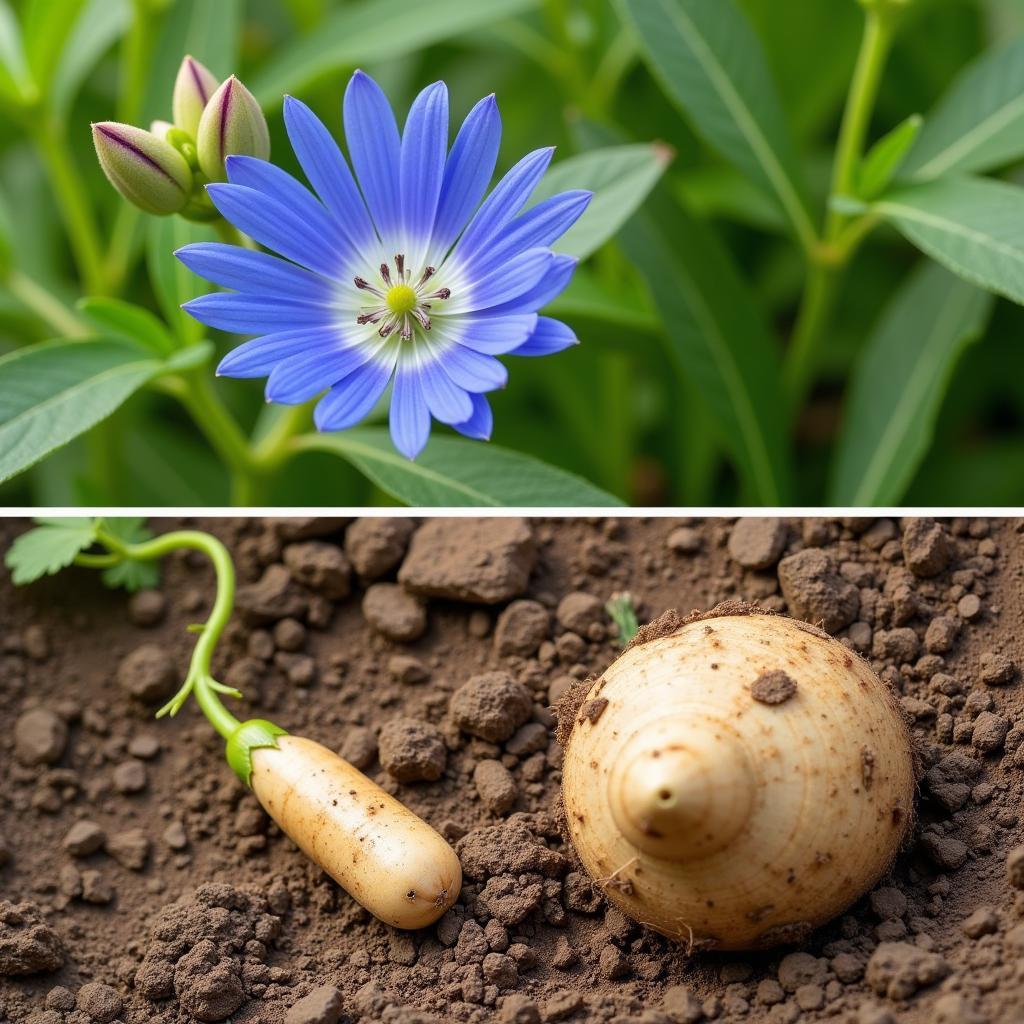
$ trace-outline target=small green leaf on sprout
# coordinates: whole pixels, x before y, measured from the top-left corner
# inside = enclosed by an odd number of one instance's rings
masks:
[[[605,610],[618,628],[619,634],[618,640],[621,647],[625,647],[632,641],[639,629],[639,625],[633,600],[632,595],[627,592],[622,592],[613,595],[605,605]]]
[[[52,575],[71,564],[79,554],[91,546],[96,539],[96,522],[87,518],[38,518],[36,527],[18,537],[7,552],[5,563],[12,573],[13,582],[17,585],[29,584],[45,575]]]
[[[158,565],[151,561],[140,561],[127,557],[122,561],[105,570],[102,575],[103,582],[110,588],[123,588],[131,592],[154,587],[159,582],[160,576]],[[151,540],[154,535],[145,525],[145,519],[141,517],[124,517],[120,518],[105,518],[102,522],[103,528],[110,534],[127,545],[138,544]]]

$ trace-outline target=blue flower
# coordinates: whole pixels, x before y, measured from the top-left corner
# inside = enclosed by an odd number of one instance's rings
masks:
[[[227,157],[228,183],[208,185],[209,196],[225,219],[279,256],[224,244],[195,244],[179,249],[176,256],[199,276],[233,291],[203,295],[183,307],[201,323],[229,332],[259,335],[228,353],[217,373],[244,378],[267,377],[266,398],[274,402],[298,405],[326,391],[315,408],[317,428],[341,431],[367,417],[391,382],[390,429],[397,450],[413,459],[427,443],[432,417],[471,438],[489,439],[493,418],[485,393],[506,385],[507,371],[497,355],[551,355],[577,342],[570,327],[536,312],[568,286],[576,261],[549,248],[583,213],[592,195],[584,191],[566,191],[521,212],[551,160],[552,148],[536,150],[519,161],[484,199],[496,162],[502,125],[493,95],[480,100],[468,115],[449,151],[447,89],[441,81],[423,90],[414,101],[401,134],[387,99],[374,80],[357,70],[346,89],[343,108],[345,133],[354,176],[332,135],[306,105],[286,97],[284,118],[291,145],[315,195],[292,176],[268,162],[245,156]]]

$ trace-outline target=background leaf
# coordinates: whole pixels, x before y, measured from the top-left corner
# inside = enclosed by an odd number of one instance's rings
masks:
[[[1024,156],[1024,38],[982,55],[960,74],[934,109],[926,118],[924,126],[903,168],[902,177],[925,180],[956,172],[980,172],[1000,167]]]
[[[865,155],[858,170],[857,177],[857,196],[866,199],[873,199],[890,184],[918,134],[923,122],[920,115],[914,114],[907,118],[875,143]]]
[[[899,503],[931,441],[934,424],[955,364],[965,347],[980,337],[992,308],[992,297],[927,260],[914,270],[883,312],[854,373],[839,442],[835,475],[829,498],[836,505],[887,505]]]
[[[386,429],[368,427],[333,433],[307,435],[303,440],[304,449],[329,451],[349,461],[384,491],[408,505],[425,507],[442,506],[617,506],[622,502],[575,475],[553,467],[531,457],[487,443],[434,435],[421,455],[412,462],[396,452]]]
[[[249,83],[258,100],[266,107],[280,105],[285,94],[299,90],[320,75],[334,70],[349,69],[415,52],[433,43],[477,30],[490,23],[536,7],[540,0],[488,0],[476,3],[465,0],[431,0],[426,7],[422,0],[363,0],[348,4],[332,13],[313,33],[299,38],[284,48]]]
[[[645,58],[670,98],[681,107],[704,139],[778,200],[799,237],[807,242],[815,236],[794,149],[763,51],[752,29],[731,0],[619,0],[621,9],[639,37]]]
[[[162,322],[155,315],[145,308],[120,299],[97,297],[83,299],[79,304],[79,308],[88,320],[103,334],[128,339],[147,348],[157,355],[166,356],[174,352],[178,346]]]
[[[18,536],[6,553],[5,564],[11,570],[13,582],[17,585],[27,584],[46,575],[51,575],[70,565],[79,553],[91,546],[95,538],[96,526],[94,520],[87,518],[54,518],[37,518],[37,526]]]
[[[1024,189],[988,179],[966,178],[943,179],[898,189],[885,195],[873,205],[873,209],[895,225],[918,248],[968,281],[1024,304]]]
[[[769,505],[784,503],[790,482],[785,453],[785,426],[780,365],[776,346],[760,320],[757,308],[716,236],[702,223],[690,217],[658,189],[645,209],[623,228],[619,242],[646,279],[661,317],[670,354],[679,374],[693,379],[702,391],[726,444],[733,452],[749,497],[758,502]]]
[[[642,203],[664,173],[672,155],[667,147],[656,143],[607,147],[574,156],[559,162],[546,174],[531,197],[530,206],[559,192],[574,189],[586,189],[595,192],[590,204],[574,226],[553,245],[556,251],[584,259],[614,235]]]
[[[136,390],[162,370],[164,364],[140,349],[109,338],[82,342],[61,341],[45,343],[16,351],[0,359],[0,481],[22,471],[109,415]]]
[[[206,282],[193,273],[172,254],[176,249],[193,242],[208,240],[212,236],[209,227],[176,217],[150,217],[147,229],[147,265],[151,282],[165,320],[183,344],[192,344],[204,334],[204,327],[180,308],[182,304],[210,290]]]
[[[160,578],[159,562],[128,559],[106,569],[102,574],[102,579],[105,585],[112,588],[122,588],[132,592],[156,586]],[[127,544],[138,544],[154,538],[154,533],[145,526],[146,520],[142,517],[104,517],[102,523],[105,531]]]

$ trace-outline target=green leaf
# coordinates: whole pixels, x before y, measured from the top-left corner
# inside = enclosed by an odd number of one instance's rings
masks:
[[[992,296],[957,278],[941,267],[926,261],[911,274],[882,313],[853,374],[830,494],[833,505],[898,505],[930,445],[936,419],[956,362],[967,345],[981,336],[992,308]]]
[[[79,90],[100,59],[129,26],[132,16],[130,0],[89,0],[75,22],[49,84],[50,105],[58,119],[66,116]]]
[[[278,736],[287,735],[286,730],[267,720],[253,719],[240,724],[227,738],[226,757],[230,766],[246,786],[250,786],[252,773],[252,750],[264,748],[278,748]]]
[[[38,98],[38,90],[30,72],[25,52],[21,28],[8,0],[0,0],[0,95],[15,103],[32,103]]]
[[[27,584],[47,575],[52,575],[71,564],[78,554],[92,545],[96,534],[96,522],[87,518],[38,518],[36,527],[20,535],[12,544],[5,557],[5,564],[11,570],[13,582],[17,585]]]
[[[78,306],[88,321],[96,326],[101,333],[134,341],[158,355],[165,356],[175,351],[178,345],[164,325],[155,315],[145,308],[120,299],[99,297],[90,297],[79,301]]]
[[[154,561],[140,561],[127,559],[103,571],[102,580],[110,588],[123,588],[131,592],[156,586],[160,578],[159,564]],[[146,521],[144,517],[116,517],[102,519],[103,529],[126,544],[139,544],[151,539],[155,536],[145,525]]]
[[[982,172],[1003,166],[1024,156],[1024,39],[1018,39],[1007,45],[982,54],[957,77],[931,114],[927,116],[924,126],[903,168],[902,176],[919,180],[926,180],[956,172]]]
[[[331,452],[347,460],[381,489],[410,506],[550,506],[619,506],[622,502],[574,474],[546,464],[534,458],[487,443],[435,435],[415,462],[397,453],[385,428],[359,428],[346,431],[305,435],[303,448]]]
[[[651,307],[650,300],[645,291],[629,281],[623,281],[614,289],[609,288],[583,266],[576,269],[568,287],[545,307],[544,313],[560,318],[588,317],[633,330],[652,332],[660,330],[660,322]]]
[[[646,61],[670,98],[682,109],[705,140],[778,201],[801,242],[810,249],[816,234],[809,211],[796,154],[775,88],[760,43],[733,0],[617,0],[621,10],[638,35]]]
[[[175,250],[187,244],[209,239],[209,229],[175,216],[165,217],[150,217],[147,232],[147,265],[151,282],[167,324],[180,340],[180,344],[192,344],[202,336],[204,327],[180,308],[182,304],[209,290],[209,286],[180,262],[173,254]]]
[[[113,339],[102,338],[86,341],[53,341],[17,350],[0,359],[0,482],[20,472],[113,413],[130,395],[164,368],[164,363],[142,350]]]
[[[748,290],[738,274],[727,251],[709,227],[687,214],[659,188],[645,207],[620,232],[619,245],[645,278],[662,319],[670,356],[680,375],[692,379],[702,392],[720,430],[723,442],[731,449],[747,493],[756,502],[768,505],[784,504],[789,478],[785,439],[786,427],[778,346],[770,336]]]
[[[531,205],[563,191],[574,189],[592,190],[594,195],[588,208],[572,228],[553,245],[555,251],[584,259],[614,235],[636,210],[658,182],[672,158],[672,151],[662,144],[653,143],[606,147],[577,155],[558,163],[543,178],[531,198]]]
[[[888,187],[897,172],[919,132],[923,122],[920,115],[914,114],[907,118],[876,142],[864,157],[858,170],[856,191],[858,196],[865,199],[873,199]]]
[[[42,91],[46,93],[61,54],[83,6],[84,0],[26,0],[23,9],[22,19],[25,50],[31,73]]]
[[[883,196],[873,204],[873,210],[891,222],[914,244],[932,258],[968,281],[1024,304],[1024,189],[989,179],[963,177],[943,179],[901,188]]]
[[[298,91],[323,74],[422,52],[427,46],[478,30],[491,23],[517,15],[538,6],[540,0],[491,0],[475,3],[464,0],[432,0],[425,6],[422,0],[361,0],[345,5],[328,16],[315,32],[297,38],[271,59],[249,84],[261,105],[267,108],[279,105],[285,93]]]

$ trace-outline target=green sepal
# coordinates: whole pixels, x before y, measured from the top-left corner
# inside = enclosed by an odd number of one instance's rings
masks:
[[[240,724],[227,739],[226,748],[226,758],[231,767],[246,786],[251,788],[252,762],[252,750],[260,748],[278,748],[277,737],[288,734],[286,730],[267,720],[253,719]]]

